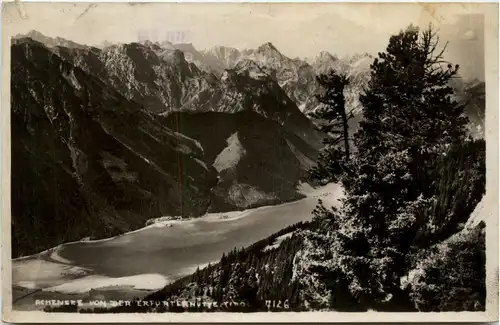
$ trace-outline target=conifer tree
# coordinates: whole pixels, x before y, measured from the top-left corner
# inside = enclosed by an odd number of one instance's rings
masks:
[[[346,196],[339,210],[330,210],[320,204],[315,211],[317,217],[327,221],[329,227],[324,227],[330,241],[328,248],[332,261],[327,271],[333,280],[331,286],[345,288],[361,305],[379,308],[405,300],[399,286],[399,278],[406,270],[405,257],[412,247],[416,232],[428,223],[429,212],[437,194],[437,172],[434,165],[453,143],[465,141],[467,118],[464,113],[464,108],[452,100],[453,89],[447,83],[456,75],[458,68],[443,62],[444,49],[438,51],[439,39],[432,26],[420,33],[419,28],[411,27],[390,38],[387,48],[371,65],[371,79],[365,93],[360,98],[363,108],[363,120],[354,138],[354,144],[357,150],[345,164],[339,174]]]
[[[325,183],[335,181],[335,176],[341,171],[343,163],[349,159],[350,153],[349,130],[349,120],[353,118],[352,110],[347,110],[345,103],[344,88],[349,84],[349,80],[345,74],[339,74],[332,69],[327,73],[317,76],[317,81],[324,90],[324,93],[316,96],[321,105],[313,112],[309,114],[311,118],[318,120],[320,124],[320,128],[327,136],[324,140],[325,147],[321,153],[317,166],[311,169],[310,175],[312,179]]]

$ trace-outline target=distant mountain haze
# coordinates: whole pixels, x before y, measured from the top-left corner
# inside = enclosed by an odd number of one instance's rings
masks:
[[[407,27],[410,23],[425,28],[431,22],[441,30],[441,40],[450,42],[446,55],[447,59],[463,66],[463,77],[469,79],[475,78],[484,81],[481,67],[484,63],[484,40],[481,36],[484,32],[484,23],[480,17],[483,7],[471,5],[463,6],[459,4],[443,6],[431,6],[433,10],[415,3],[403,3],[396,5],[373,3],[351,3],[281,4],[277,3],[263,4],[256,3],[207,5],[190,3],[185,4],[165,3],[161,4],[135,5],[100,4],[89,8],[87,4],[59,4],[57,9],[41,3],[25,6],[26,13],[30,18],[30,22],[19,23],[21,33],[27,33],[31,29],[38,29],[45,35],[70,39],[78,43],[100,47],[107,41],[127,43],[136,42],[146,39],[159,42],[190,43],[201,52],[220,46],[241,50],[254,49],[266,42],[271,42],[287,56],[293,58],[298,57],[303,59],[316,56],[320,51],[327,51],[340,57],[357,52],[365,52],[375,55],[384,49],[390,36]],[[16,25],[19,19],[15,6],[5,8],[9,23]],[[44,16],[61,23],[56,25],[46,22]],[[473,61],[476,68],[468,68]],[[110,18],[115,23],[109,24]]]
[[[350,83],[345,90],[347,108],[359,114],[361,110],[359,96],[367,85],[370,77],[370,65],[375,57],[364,51],[339,58],[326,51],[321,51],[315,56],[302,60],[297,58],[292,59],[281,53],[273,43],[267,42],[254,49],[240,50],[231,47],[217,46],[205,51],[199,51],[190,43],[181,43],[142,41],[141,43],[117,44],[108,43],[106,47],[100,49],[79,44],[59,37],[55,38],[48,37],[36,31],[31,31],[25,35],[17,35],[38,40],[69,61],[101,79],[107,80],[127,98],[136,101],[145,106],[154,113],[166,114],[172,111],[238,111],[250,109],[271,117],[281,123],[287,119],[287,125],[310,124],[298,110],[308,114],[319,106],[315,96],[321,90],[315,79],[318,74],[327,72],[332,69],[345,74],[349,77]],[[478,82],[483,88],[485,83],[476,78],[466,78],[467,70],[474,66],[474,61],[459,72],[463,81],[457,80],[454,85],[458,92],[463,92],[463,87]],[[286,110],[276,109],[270,112],[253,104],[253,100],[240,101],[241,96],[253,96],[258,93],[266,102],[268,107],[289,106]],[[286,98],[280,99],[274,96],[262,97],[259,83],[274,94],[284,93]],[[469,15],[466,20],[468,25],[482,25],[481,17]],[[315,146],[319,139],[314,133],[302,133],[303,137],[312,137],[310,144]],[[253,85],[253,91],[237,85],[238,84]],[[282,102],[271,105],[269,100]],[[452,32],[445,28],[445,35]],[[442,45],[450,46],[449,42]]]

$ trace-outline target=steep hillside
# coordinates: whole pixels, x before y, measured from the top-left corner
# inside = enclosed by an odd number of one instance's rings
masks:
[[[183,52],[176,50],[167,50],[155,44],[144,45],[136,43],[114,45],[107,47],[102,50],[97,49],[87,50],[77,50],[60,47],[55,48],[54,52],[66,60],[114,87],[126,98],[137,102],[155,114],[180,109],[184,103],[197,94],[211,87],[210,75],[200,70],[193,64],[189,63],[185,60]]]
[[[12,141],[12,198],[13,256],[25,255],[63,242],[88,237],[104,237],[142,226],[150,216],[169,214],[197,215],[205,211],[209,204],[208,193],[211,183],[216,181],[214,176],[194,159],[204,154],[195,141],[169,130],[153,116],[136,103],[127,99],[104,83],[61,59],[39,43],[31,40],[12,45],[11,113]]]
[[[225,71],[216,85],[212,88],[196,95],[183,105],[181,111],[209,111],[230,113],[243,112],[255,112],[260,115],[276,122],[288,131],[299,136],[310,145],[317,149],[321,148],[322,135],[316,131],[312,122],[300,112],[297,106],[286,94],[276,81],[252,61],[242,61],[232,69]]]
[[[296,188],[316,159],[317,151],[298,136],[282,128],[279,124],[253,112],[243,112],[232,114],[208,112],[203,114],[197,113],[177,113],[169,115],[166,119],[166,124],[169,128],[198,141],[204,149],[204,163],[218,171],[217,183],[212,189],[210,211],[227,211],[282,202],[301,197]]]
[[[321,146],[321,136],[313,130],[314,126],[299,110],[295,102],[288,97],[287,92],[282,89],[276,80],[269,76],[272,67],[266,69],[260,77],[248,72],[250,67],[243,63],[227,68],[221,75],[206,71],[206,64],[213,65],[213,63],[201,62],[205,57],[190,44],[153,43],[148,41],[142,43],[118,44],[107,46],[102,49],[84,46],[67,48],[62,46],[49,47],[57,55],[114,88],[126,98],[138,103],[154,114],[167,114],[173,111],[210,111],[225,112],[254,111],[281,124],[299,134],[312,145],[318,148]],[[39,36],[46,42],[52,44],[51,38]],[[263,59],[262,50],[253,54]],[[246,60],[256,68],[261,68],[252,61]],[[30,38],[18,38],[17,43]]]
[[[315,159],[320,137],[310,122],[274,81],[267,76],[254,78],[245,72],[231,70],[223,80],[203,79],[208,75],[185,61],[182,52],[175,50],[165,53],[161,58],[150,48],[139,44],[113,45],[103,50],[89,47],[80,48],[48,47],[29,38],[15,39],[12,45],[12,166],[13,256],[29,254],[61,243],[86,237],[106,237],[143,226],[147,219],[167,215],[197,216],[208,211],[225,211],[288,201],[301,197],[294,188]],[[176,113],[155,114],[168,104],[199,114]],[[205,104],[199,96],[188,97],[199,90],[192,83],[208,91]]]

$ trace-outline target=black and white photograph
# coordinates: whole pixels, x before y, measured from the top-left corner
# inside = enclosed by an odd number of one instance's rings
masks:
[[[351,3],[43,3],[3,3],[2,104],[2,236],[3,320],[12,321],[50,322],[65,316],[126,321],[168,320],[209,320],[213,316],[241,321],[261,319],[295,321],[377,321],[396,314],[400,321],[422,319],[498,321],[498,3],[481,4]],[[132,313],[138,318],[119,318]]]

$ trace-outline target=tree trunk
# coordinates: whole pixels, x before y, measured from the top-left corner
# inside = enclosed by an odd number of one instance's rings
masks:
[[[343,126],[343,133],[345,149],[345,153],[347,161],[349,160],[350,151],[349,144],[348,122],[347,116],[345,112],[345,107],[344,105],[342,114]]]

